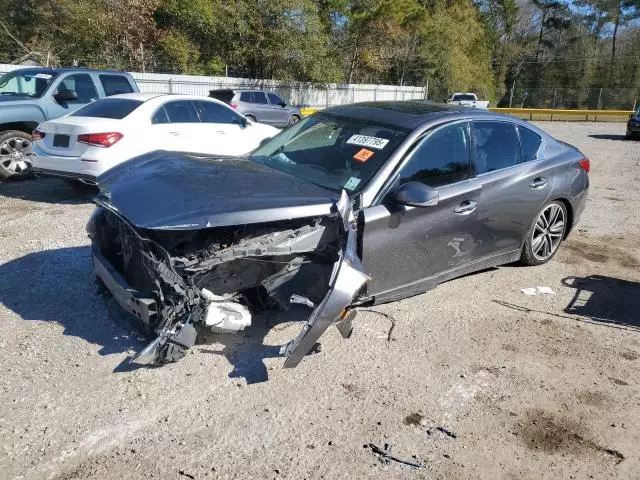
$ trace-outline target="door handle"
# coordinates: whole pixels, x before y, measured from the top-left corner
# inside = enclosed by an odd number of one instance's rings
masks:
[[[478,205],[476,201],[470,200],[465,200],[457,207],[452,211],[455,213],[461,215],[467,215],[471,213],[476,210],[477,206]]]
[[[536,177],[529,185],[530,187],[534,189],[540,189],[545,187],[548,183],[548,179],[544,177]]]
[[[179,136],[181,135],[180,132],[178,132],[172,131],[174,132],[169,132],[170,135],[175,136]]]

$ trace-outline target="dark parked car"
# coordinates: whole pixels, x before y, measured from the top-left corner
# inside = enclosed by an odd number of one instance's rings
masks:
[[[549,261],[577,222],[585,204],[590,163],[579,150],[518,119],[481,110],[414,102],[373,102],[331,108],[306,118],[269,141],[245,159],[215,158],[157,151],[122,164],[97,179],[102,191],[88,226],[96,274],[121,304],[158,335],[137,357],[139,363],[158,363],[179,359],[195,341],[198,330],[237,331],[250,324],[252,312],[271,308],[307,308],[311,312],[300,334],[281,349],[287,367],[295,367],[330,325],[336,325],[344,336],[349,336],[355,306],[382,303],[421,293],[444,281],[479,270],[517,261],[536,266]]]
[[[626,137],[627,139],[638,138],[640,139],[640,106],[630,117],[627,123]]]
[[[288,105],[276,94],[271,92],[258,90],[243,90],[221,89],[210,91],[210,97],[220,100],[230,105],[240,113],[254,121],[271,125],[277,127],[285,127],[297,123],[302,117],[299,107]]]

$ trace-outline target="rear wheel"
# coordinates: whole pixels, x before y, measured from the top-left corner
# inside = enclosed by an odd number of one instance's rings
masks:
[[[0,133],[0,178],[4,178],[25,176],[29,174],[31,170],[31,163],[30,161],[32,136],[22,131],[13,130]]]
[[[556,253],[560,245],[564,238],[567,226],[567,211],[564,203],[556,200],[545,205],[542,209],[536,216],[527,234],[521,257],[521,261],[528,265],[540,265],[549,261]]]
[[[300,121],[300,117],[297,115],[291,115],[290,119],[289,117],[288,125],[290,126],[295,124],[299,122]]]
[[[251,114],[248,114],[244,116],[249,119],[253,122],[257,122],[257,120],[255,116]]]

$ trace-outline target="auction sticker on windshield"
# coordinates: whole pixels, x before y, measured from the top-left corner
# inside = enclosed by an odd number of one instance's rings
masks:
[[[365,148],[362,148],[355,154],[353,158],[357,161],[363,163],[365,162],[374,155],[374,152]]]
[[[381,150],[389,143],[388,139],[363,135],[352,135],[347,141],[346,143],[361,146],[368,147],[376,149]]]

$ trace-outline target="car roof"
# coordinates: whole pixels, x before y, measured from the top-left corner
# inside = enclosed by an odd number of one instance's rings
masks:
[[[103,98],[106,99],[115,99],[113,98],[119,99],[138,100],[144,102],[157,97],[165,96],[164,94],[158,93],[134,92],[130,93],[127,93],[114,95]]]
[[[367,102],[331,107],[321,111],[331,114],[376,122],[412,130],[429,121],[445,116],[464,118],[471,115],[486,115],[504,118],[504,116],[484,110],[455,105],[441,104],[423,100],[411,100],[409,101],[389,101]]]
[[[15,72],[19,71],[28,72],[54,74],[70,72],[97,72],[109,74],[113,74],[128,75],[128,73],[119,71],[109,70],[95,69],[79,67],[67,67],[61,68],[55,67],[39,67],[36,66],[32,67],[27,67],[13,70],[7,73]]]

